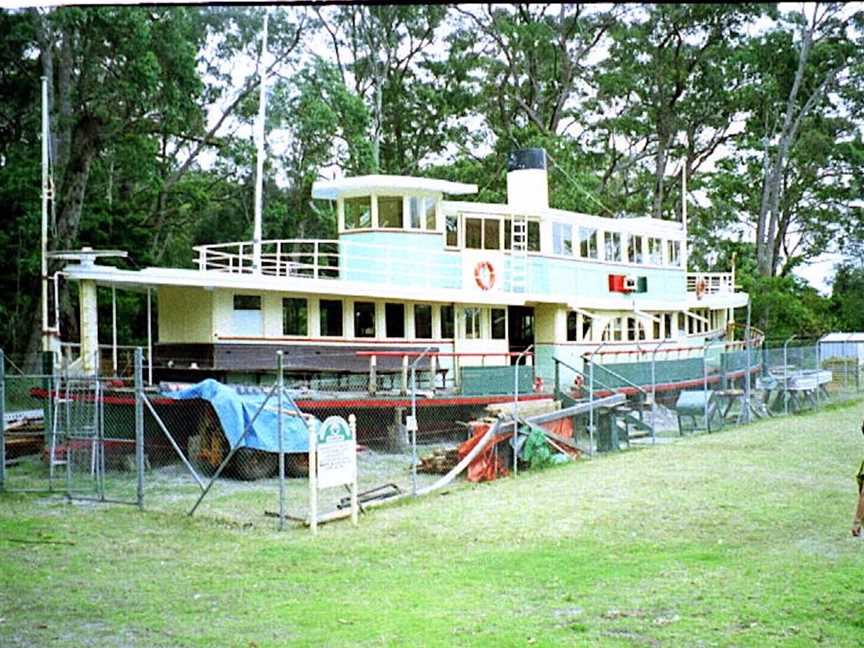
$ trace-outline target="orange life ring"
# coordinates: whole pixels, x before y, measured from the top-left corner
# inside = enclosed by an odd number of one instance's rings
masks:
[[[582,388],[584,384],[584,380],[582,376],[577,374],[574,379],[573,385],[573,389],[578,390]]]
[[[489,290],[494,286],[496,278],[495,269],[489,261],[480,261],[475,267],[474,273],[475,281],[482,290]]]
[[[535,379],[533,389],[534,387],[534,392],[539,393],[543,392],[544,385],[541,377],[538,375]]]
[[[704,278],[699,278],[696,283],[696,293],[697,299],[702,299],[706,291],[707,287],[706,283]]]

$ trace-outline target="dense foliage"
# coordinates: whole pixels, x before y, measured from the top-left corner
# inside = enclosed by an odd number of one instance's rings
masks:
[[[567,5],[349,6],[271,8],[268,52],[262,62],[269,75],[268,148],[264,202],[265,236],[331,236],[335,229],[332,207],[309,200],[312,181],[335,172],[424,174],[478,183],[481,200],[502,200],[506,154],[515,147],[544,146],[553,162],[550,180],[553,206],[607,215],[650,214],[658,218],[681,218],[681,167],[687,172],[692,267],[726,271],[736,258],[741,285],[752,293],[755,322],[775,336],[812,336],[837,328],[864,330],[864,270],[861,265],[864,62],[861,13],[854,6],[828,3],[785,13],[768,4],[620,6]],[[39,333],[40,75],[49,78],[54,189],[50,244],[54,250],[89,246],[130,250],[131,267],[153,264],[191,265],[191,245],[251,237],[255,163],[251,124],[256,113],[262,8],[157,6],[8,11],[0,12],[0,196],[5,221],[0,233],[0,347],[19,353],[36,348]],[[846,254],[834,278],[831,297],[822,297],[793,273],[826,252]],[[141,301],[132,294],[119,302],[125,340],[142,334]],[[64,302],[64,326],[75,328],[74,305]]]

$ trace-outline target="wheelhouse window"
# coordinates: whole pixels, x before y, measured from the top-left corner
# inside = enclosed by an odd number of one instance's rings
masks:
[[[343,334],[343,306],[341,301],[337,300],[320,300],[319,307],[319,315],[320,331],[322,336],[333,337],[341,337]]]
[[[622,262],[621,234],[617,232],[605,232],[605,261]]]
[[[506,339],[507,335],[507,310],[494,308],[491,311],[491,327],[492,339]]]
[[[355,337],[370,338],[375,338],[375,306],[374,302],[354,302],[354,333]]]
[[[609,322],[604,331],[602,338],[605,341],[621,341],[623,338],[623,325],[622,318],[612,318]]]
[[[396,303],[385,303],[385,321],[386,337],[391,338],[405,338],[405,311],[404,304]]]
[[[663,252],[662,249],[662,239],[653,237],[648,237],[648,262],[652,265],[662,265]]]
[[[680,250],[681,246],[679,241],[667,241],[667,249],[668,265],[676,267],[680,267],[681,260]]]
[[[430,230],[434,230],[436,226],[436,220],[437,200],[435,197],[427,196],[424,200],[424,211],[425,229]]]
[[[643,236],[630,234],[628,244],[628,259],[630,263],[637,264],[644,264],[643,243]]]
[[[633,341],[644,340],[646,339],[646,335],[644,327],[638,319],[634,317],[629,317],[627,320],[627,341]]]
[[[304,298],[283,298],[282,302],[283,320],[283,335],[290,336],[304,336],[308,335],[308,311],[307,300]]]
[[[378,227],[383,228],[394,228],[401,229],[403,226],[403,198],[398,196],[380,196],[377,198],[378,204]]]
[[[442,338],[447,339],[455,338],[455,308],[451,305],[444,305],[440,307],[441,325],[441,334]]]
[[[583,315],[582,319],[581,332],[581,340],[590,340],[592,336],[592,318],[588,316]]]
[[[597,245],[597,232],[595,228],[579,227],[579,253],[582,258],[598,258]]]
[[[372,228],[371,203],[371,198],[368,196],[345,198],[343,203],[344,207],[345,230],[353,229]]]
[[[408,197],[409,227],[413,229],[420,229],[425,227],[424,218],[425,214],[423,210],[423,205],[424,199],[421,197]]]
[[[463,309],[464,317],[464,335],[465,339],[481,339],[481,326],[480,322],[481,314],[481,309],[477,307],[467,307]]]
[[[432,339],[432,309],[431,305],[425,304],[414,304],[414,337],[420,339]]]
[[[571,256],[573,253],[572,226],[567,223],[561,223],[555,222],[553,225],[553,253],[557,255],[562,255]]]

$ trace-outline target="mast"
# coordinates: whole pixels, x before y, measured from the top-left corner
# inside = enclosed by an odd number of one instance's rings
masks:
[[[269,11],[265,11],[264,20],[261,53],[258,60],[258,73],[260,86],[259,109],[255,126],[255,136],[257,152],[254,216],[253,245],[253,268],[256,273],[261,273],[262,208],[263,188],[264,140],[266,104],[266,85],[264,59],[267,49]]]
[[[682,169],[681,173],[682,177],[682,203],[681,207],[682,211],[682,223],[685,236],[684,237],[682,248],[682,256],[683,266],[686,272],[688,265],[688,251],[687,228],[688,224],[687,211],[687,161],[686,157],[682,164]]]
[[[48,96],[48,80],[46,76],[41,76],[42,124],[41,160],[42,170],[41,193],[41,289],[42,329],[41,333],[42,347],[43,352],[50,350],[50,336],[48,315],[49,311],[48,302],[49,293],[48,282],[48,266],[47,257],[48,235],[48,205],[50,189],[49,182],[49,119]]]

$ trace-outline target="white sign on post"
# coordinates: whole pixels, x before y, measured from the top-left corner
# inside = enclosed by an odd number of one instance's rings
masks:
[[[321,423],[317,430],[310,429],[309,439],[310,491],[310,528],[316,533],[318,520],[317,492],[321,489],[347,485],[351,493],[351,513],[352,521],[356,526],[358,517],[356,446],[356,420],[353,414],[349,417],[350,423],[338,416],[331,416]]]

